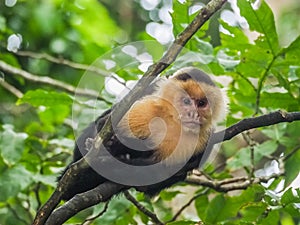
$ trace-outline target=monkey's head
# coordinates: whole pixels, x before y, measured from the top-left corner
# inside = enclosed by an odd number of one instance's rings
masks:
[[[221,91],[207,74],[193,67],[186,67],[176,72],[170,79],[171,82],[167,82],[165,87],[163,89],[162,97],[166,98],[172,103],[176,110],[181,124],[184,130],[194,132],[198,132],[199,128],[209,128],[214,126],[219,120],[225,116],[225,105],[223,96]]]

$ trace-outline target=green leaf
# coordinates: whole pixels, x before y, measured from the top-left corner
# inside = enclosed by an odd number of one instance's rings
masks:
[[[229,158],[227,164],[228,168],[232,169],[233,170],[240,168],[247,167],[251,165],[250,154],[250,148],[248,147],[244,147],[246,148],[241,148],[233,157]]]
[[[297,219],[300,218],[300,210],[298,206],[294,204],[291,204],[287,205],[285,208],[284,206],[284,211],[287,213],[292,217],[297,218]],[[299,200],[296,202],[299,204]],[[299,199],[299,197],[297,198]]]
[[[299,66],[300,56],[300,36],[298,36],[288,47],[283,49],[282,52],[283,53],[285,57],[284,58],[284,63],[289,64],[293,64]]]
[[[267,215],[266,217],[262,217],[259,224],[268,225],[270,225],[279,224],[280,218],[280,210],[271,210]]]
[[[231,34],[226,34],[222,32],[221,31],[220,35],[222,46],[221,45],[222,49],[224,47],[230,48],[232,50],[236,50],[240,51],[249,47],[250,46],[248,38],[240,27],[232,26],[223,21],[220,21],[220,23],[224,29],[230,33]]]
[[[127,199],[123,198],[112,198],[110,201],[108,209],[104,215],[100,217],[97,221],[100,224],[112,224],[110,225],[118,224],[117,221],[119,219],[123,219],[126,214],[126,213],[129,209],[131,205],[131,204]],[[125,221],[127,220],[126,218]]]
[[[248,146],[240,149],[238,153],[228,160],[228,167],[232,169],[237,169],[239,168],[251,166],[250,153],[250,147]],[[265,156],[269,156],[277,150],[278,144],[275,140],[270,140],[254,147],[254,163],[256,164]]]
[[[168,201],[170,201],[177,196],[177,195],[183,193],[179,191],[172,191],[164,190],[160,192],[160,196],[163,200]]]
[[[248,51],[243,51],[241,55],[241,61],[239,65],[237,67],[237,72],[247,77],[252,77],[256,78],[261,77],[261,76],[272,62],[274,56],[270,53],[268,49],[253,45],[246,50]]]
[[[241,210],[245,209],[244,207],[251,202],[255,202],[251,204],[258,206],[262,199],[265,194],[265,191],[263,187],[259,185],[253,185],[241,193],[241,195],[237,196],[230,197],[223,194],[217,195],[209,204],[205,213],[205,217],[203,219],[204,222],[211,224],[216,224],[219,222],[229,220],[238,216]],[[264,208],[266,207],[264,204],[260,205]],[[259,212],[254,213],[257,215]]]
[[[38,112],[40,119],[44,124],[49,125],[61,124],[69,114],[70,112],[70,107],[66,105],[56,105],[58,106],[46,108],[41,111]]]
[[[281,141],[284,137],[285,133],[286,135],[287,124],[282,123],[280,124],[276,124],[269,127],[264,127],[266,128],[262,129],[262,133],[270,138],[275,140],[281,142]]]
[[[203,41],[203,40],[199,38],[195,38],[195,39],[197,42],[197,52],[199,52],[203,54],[204,55],[211,56],[213,55],[213,51],[214,51],[213,47],[211,43],[207,41]]]
[[[70,9],[71,25],[80,32],[82,36],[82,40],[89,40],[95,43],[99,46],[105,47],[110,46],[112,42],[112,38],[117,36],[118,34],[121,35],[120,29],[119,29],[114,20],[112,20],[107,10],[99,1],[93,0],[79,0],[74,4],[69,4],[72,8]]]
[[[298,100],[292,96],[288,93],[272,93],[264,92],[261,94],[260,101],[260,106],[263,107],[267,107],[273,109],[284,109],[288,111],[295,111],[300,110],[299,100]]]
[[[52,91],[49,92],[41,89],[36,89],[38,90],[31,90],[27,92],[24,96],[17,101],[17,104],[28,103],[36,107],[38,106],[42,106],[53,107],[59,105],[63,105],[67,106],[71,105],[73,101],[72,100],[70,96],[65,93],[63,93]]]
[[[36,183],[40,182],[44,184],[55,188],[57,185],[57,176],[56,174],[52,175],[45,175],[39,174],[35,174],[33,177],[33,178],[35,182]]]
[[[173,1],[173,13],[171,13],[172,20],[173,26],[173,32],[176,37],[186,26],[187,26],[190,21],[188,13],[189,11],[189,5],[187,1],[181,3],[178,1]]]
[[[20,68],[19,62],[18,61],[15,56],[15,55],[8,53],[2,53],[1,51],[0,58],[0,59],[4,61],[11,66],[13,66],[17,68]],[[24,84],[24,80],[25,79],[21,78],[16,79],[22,84]]]
[[[215,62],[212,62],[208,64],[208,66],[212,73],[213,74],[217,76],[218,75],[224,75],[225,73],[224,68],[219,64]]]
[[[166,51],[166,47],[161,44],[157,41],[156,40],[152,40],[150,41],[146,41],[144,42],[146,51],[152,56],[153,61],[158,61],[164,53]]]
[[[234,68],[240,63],[240,59],[237,54],[234,54],[227,49],[222,49],[220,50],[219,50],[216,57],[218,61],[218,63],[224,67],[224,68],[228,70],[232,70]]]
[[[286,179],[284,177],[280,177],[275,179],[274,179],[268,187],[269,190],[277,190],[275,189],[279,187],[277,186],[281,184],[280,183],[284,180]],[[272,205],[273,205],[275,201],[274,201],[275,199],[271,197],[270,202],[267,202]]]
[[[226,200],[224,196],[225,195],[219,194],[211,201],[206,211],[206,214],[204,219],[202,219],[206,222],[215,224],[216,222],[220,221],[220,217],[219,216],[222,211],[227,208],[224,208],[226,204]]]
[[[252,1],[254,0],[248,1],[241,0],[236,2],[239,6],[241,15],[246,18],[250,28],[252,31],[256,31],[262,34],[256,41],[256,44],[264,49],[270,49],[275,56],[279,50],[279,46],[278,37],[276,30],[274,16],[272,11],[265,1]],[[256,3],[261,5],[255,5]]]
[[[1,156],[6,164],[9,166],[16,164],[21,158],[25,147],[24,143],[28,136],[26,133],[17,133],[13,131],[13,127],[14,126],[6,124],[8,125],[3,125],[3,127],[4,131],[0,133],[0,152]]]
[[[289,158],[286,161],[284,165],[285,169],[285,186],[287,186],[292,183],[297,176],[298,176],[300,169],[300,150],[299,150]]]
[[[199,197],[195,200],[195,208],[200,219],[204,219],[206,217],[206,213],[205,213],[209,204],[208,197],[208,195],[203,195]]]
[[[296,203],[300,203],[300,197],[299,192],[298,192],[294,190],[292,189],[294,188],[289,188],[288,190],[284,192],[283,196],[281,198],[281,203],[285,206],[289,204]]]
[[[257,163],[263,156],[269,156],[277,150],[278,144],[276,141],[277,140],[268,140],[270,141],[266,141],[259,145],[255,146],[255,157]]]
[[[261,202],[256,202],[258,203],[252,203],[248,204],[240,210],[240,213],[242,217],[242,221],[244,221],[251,222],[256,221],[263,215],[267,208],[267,206],[265,203]]]
[[[6,30],[6,18],[2,16],[0,16],[0,31],[3,32]]]
[[[2,173],[0,175],[0,191],[1,189],[0,201],[5,202],[9,199],[9,198],[14,197],[21,191],[27,187],[32,181],[31,175],[23,166],[19,165],[8,169]]]
[[[276,86],[280,87],[284,87],[287,90],[290,95],[292,99],[299,96],[300,76],[300,50],[299,52],[300,46],[300,36],[286,48],[281,50],[279,58],[278,56],[272,65],[271,72],[271,73],[275,75],[277,79],[279,84]],[[294,106],[291,107],[295,108]],[[293,110],[295,109],[290,109]]]

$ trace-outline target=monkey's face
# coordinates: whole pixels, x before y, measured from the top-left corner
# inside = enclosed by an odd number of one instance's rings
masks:
[[[224,108],[224,103],[222,95],[220,89],[215,86],[211,84],[206,82],[196,81],[192,79],[179,79],[175,77],[160,85],[160,91],[158,92],[159,96],[166,100],[169,104],[173,106],[173,110],[171,107],[168,113],[178,122],[183,129],[182,130],[187,132],[198,133],[200,134],[202,129],[210,128],[215,126],[215,125],[225,113]]]
[[[200,129],[207,126],[207,125],[211,125],[211,109],[210,105],[209,100],[206,96],[205,92],[199,83],[195,82],[191,80],[192,81],[180,82],[175,82],[171,84],[175,86],[173,86],[168,88],[168,97],[175,108],[179,121],[178,121],[183,129],[183,131],[198,133]]]
[[[211,111],[210,107],[209,102],[205,95],[197,96],[197,97],[189,95],[188,93],[183,92],[173,98],[175,98],[175,107],[179,116],[179,120],[181,124],[184,131],[195,132],[193,133],[198,133],[200,128],[205,126],[211,124]]]
[[[206,97],[204,96],[200,98],[194,98],[186,94],[187,95],[181,95],[177,101],[177,109],[179,113],[179,116],[182,126],[187,129],[193,131],[199,130],[199,127],[203,126],[209,121],[210,115],[210,109],[208,101]]]

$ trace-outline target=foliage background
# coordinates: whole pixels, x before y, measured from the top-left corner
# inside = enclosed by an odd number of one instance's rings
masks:
[[[93,120],[94,105],[85,99],[74,103],[74,92],[67,90],[67,84],[76,87],[85,71],[74,66],[73,61],[81,65],[91,65],[98,57],[119,46],[130,42],[150,40],[161,47],[145,49],[153,61],[158,60],[169,43],[192,19],[195,11],[201,7],[200,1],[152,1],[80,0],[72,1],[54,0],[10,1],[0,2],[0,124],[0,224],[30,224],[37,210],[49,197],[56,185],[56,176],[71,159],[74,136],[71,120],[74,108],[82,115],[80,119],[85,123]],[[250,1],[238,0],[237,5],[243,19],[232,13],[238,8],[231,8],[229,4],[198,32],[186,46],[187,50],[165,74],[170,74],[177,68],[187,65],[194,65],[213,74],[221,87],[226,88],[229,98],[229,110],[226,127],[244,118],[262,114],[279,109],[287,111],[300,111],[300,46],[299,7],[296,1],[282,12],[276,23],[271,8],[263,0],[259,6]],[[193,198],[188,209],[183,211],[173,224],[194,224],[200,220],[208,224],[300,224],[300,184],[294,181],[300,170],[300,156],[299,121],[289,124],[280,124],[248,132],[224,144],[217,159],[205,167],[205,175],[214,181],[220,181],[234,177],[245,177],[251,181],[254,177],[275,175],[276,179],[271,179],[265,183],[249,184],[247,189],[228,192],[182,182],[175,187],[162,192],[159,196],[151,200],[132,190],[132,194],[151,211],[155,212],[162,221],[171,221],[179,209]],[[103,215],[93,220],[92,224],[149,224],[151,220],[121,195],[112,199]],[[144,72],[138,59],[133,66],[125,68],[115,68],[122,82],[129,84]],[[103,99],[97,102],[97,112],[101,113],[115,101],[115,95],[103,84],[100,89],[93,87]],[[68,223],[81,223],[91,215],[96,215],[106,206],[100,205],[83,212],[71,219]],[[107,54],[108,59],[117,63],[133,60],[128,55],[122,54],[115,56]],[[61,88],[52,83],[43,82],[47,77],[64,82]],[[13,68],[22,69],[35,77],[25,77]],[[105,84],[106,78],[99,76],[99,82]],[[22,40],[18,51],[18,40]],[[194,57],[189,61],[192,52]]]

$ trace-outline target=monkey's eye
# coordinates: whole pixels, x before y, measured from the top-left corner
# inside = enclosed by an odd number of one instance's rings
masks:
[[[186,97],[182,99],[183,103],[186,105],[191,105],[192,104],[192,100],[190,98]]]
[[[208,103],[208,101],[205,97],[204,99],[201,99],[197,101],[197,106],[201,108],[206,107]]]

